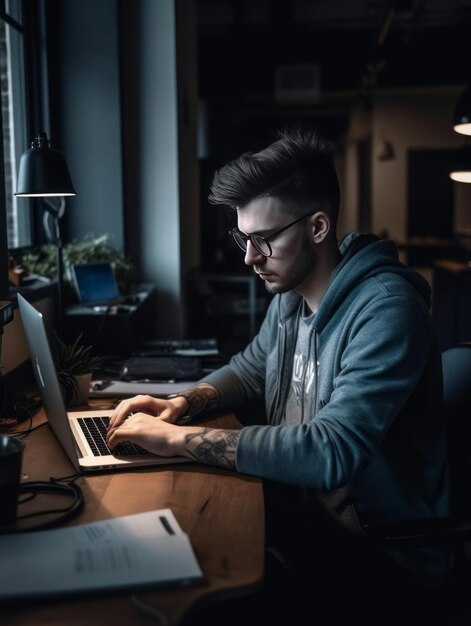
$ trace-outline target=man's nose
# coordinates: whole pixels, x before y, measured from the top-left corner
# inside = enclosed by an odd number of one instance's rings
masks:
[[[247,248],[245,254],[244,261],[246,265],[252,266],[256,264],[258,265],[267,258],[263,255],[255,248],[250,239],[247,239]]]

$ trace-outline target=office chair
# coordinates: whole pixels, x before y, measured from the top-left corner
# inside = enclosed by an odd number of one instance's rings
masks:
[[[405,547],[438,546],[446,542],[452,547],[452,575],[436,593],[419,580],[405,574],[413,598],[417,600],[417,605],[421,612],[425,603],[435,602],[431,609],[432,613],[437,608],[460,606],[463,602],[467,607],[468,587],[471,582],[471,561],[467,554],[467,545],[471,540],[471,346],[471,342],[456,345],[442,352],[444,404],[448,439],[448,451],[450,470],[451,496],[450,517],[438,519],[423,519],[377,524],[366,528],[367,538],[380,548],[391,549]]]
[[[442,357],[444,404],[448,429],[452,492],[452,514],[454,518],[461,516],[467,519],[471,519],[471,342],[463,342],[443,352]]]
[[[386,542],[406,542],[410,544],[425,545],[431,540],[440,540],[441,537],[471,540],[471,342],[463,342],[442,352],[442,360],[444,407],[448,440],[448,453],[450,469],[451,495],[451,512],[448,518],[411,520],[380,524],[366,528],[373,538]]]
[[[373,559],[370,577],[366,579],[364,602],[353,606],[347,605],[348,611],[360,610],[360,615],[364,615],[364,607],[368,606],[371,615],[385,625],[396,624],[400,618],[407,615],[407,624],[413,626],[455,623],[450,621],[461,611],[469,617],[469,588],[471,584],[471,561],[466,554],[466,546],[471,537],[471,342],[459,344],[442,352],[442,360],[445,414],[448,436],[448,449],[451,489],[451,508],[449,517],[438,519],[419,519],[369,525],[364,529],[366,542],[372,549]],[[420,574],[401,565],[388,554],[396,548],[400,550],[412,547],[436,547],[445,544],[451,551],[451,575],[431,581]]]

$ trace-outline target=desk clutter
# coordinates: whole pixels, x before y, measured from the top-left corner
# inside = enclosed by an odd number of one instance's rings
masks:
[[[162,382],[195,381],[203,377],[202,363],[201,359],[194,357],[151,356],[149,357],[132,357],[125,360],[121,368],[119,378],[124,381],[133,382]]]
[[[200,379],[207,373],[219,367],[225,360],[218,350],[217,341],[213,339],[183,339],[179,340],[147,341],[139,344],[138,349],[133,352],[131,356],[122,358],[111,357],[103,359],[103,370],[95,377],[132,382],[164,382],[195,381]]]
[[[131,357],[103,359],[103,366],[91,382],[90,397],[129,396],[140,394],[163,396],[185,389],[224,363],[226,359],[219,353],[216,339],[203,339],[155,340],[143,342]]]
[[[148,355],[159,356],[169,355],[178,356],[197,356],[201,357],[218,356],[219,352],[217,339],[213,338],[193,338],[191,339],[149,340],[141,342],[140,348],[143,353]]]

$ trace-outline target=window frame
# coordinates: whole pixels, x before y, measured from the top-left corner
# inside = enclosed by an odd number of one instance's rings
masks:
[[[9,161],[11,166],[12,188],[13,193],[16,186],[16,176],[21,155],[28,146],[28,109],[26,89],[25,29],[22,24],[22,2],[7,3],[15,8],[15,16],[0,10],[0,18],[5,24],[5,38],[9,53],[7,56],[9,76],[19,76],[20,80],[10,80],[11,92],[11,106],[9,111],[10,121],[9,127],[14,133],[11,145],[11,152]],[[20,201],[12,194],[11,200],[16,224],[16,236],[12,248],[20,247],[32,244],[31,204]],[[5,196],[8,217],[8,202]]]
[[[14,98],[22,97],[23,101],[21,105],[23,119],[22,132],[15,128],[15,151],[16,163],[12,166],[17,170],[12,172],[14,188],[16,184],[16,179],[20,156],[30,145],[32,137],[32,129],[49,131],[47,55],[47,38],[44,0],[38,0],[32,3],[25,0],[17,0],[16,4],[10,0],[0,0],[0,17],[8,28],[14,29],[23,40],[17,44],[17,57],[13,62],[22,63],[24,81],[22,85],[14,85]],[[5,166],[2,146],[0,157],[0,300],[8,300],[12,291],[9,284],[8,271],[8,263],[11,253],[8,247],[7,226],[7,203],[5,181]],[[17,210],[20,215],[19,229],[22,235],[29,234],[28,246],[31,247],[38,243],[38,220],[40,211],[34,211],[36,200],[20,199]],[[16,6],[21,10],[20,21],[16,20],[10,9]],[[3,144],[3,121],[0,115],[0,130]],[[17,248],[25,248],[25,242],[20,239]],[[18,10],[15,17],[19,16]]]

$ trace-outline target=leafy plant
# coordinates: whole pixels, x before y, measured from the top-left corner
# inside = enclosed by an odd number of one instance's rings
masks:
[[[107,234],[97,238],[88,237],[80,241],[74,241],[65,245],[63,249],[64,266],[70,280],[70,267],[74,264],[79,264],[103,261],[109,262],[113,268],[119,287],[122,293],[128,292],[132,282],[136,279],[134,266],[131,260],[109,244]]]
[[[69,406],[75,403],[78,397],[78,387],[76,377],[85,374],[92,373],[101,368],[101,360],[92,354],[92,345],[86,346],[81,343],[83,333],[79,334],[73,343],[64,342],[54,331],[53,352],[53,357],[59,381],[62,387],[65,403]]]
[[[131,260],[109,244],[108,236],[104,235],[96,238],[89,236],[81,240],[75,240],[63,246],[64,281],[72,293],[71,266],[75,264],[80,264],[105,261],[109,262],[113,268],[118,285],[122,293],[127,293],[136,278],[135,267]],[[18,264],[30,273],[37,274],[52,279],[56,276],[57,271],[56,248],[54,244],[48,243],[24,252],[17,260]]]

